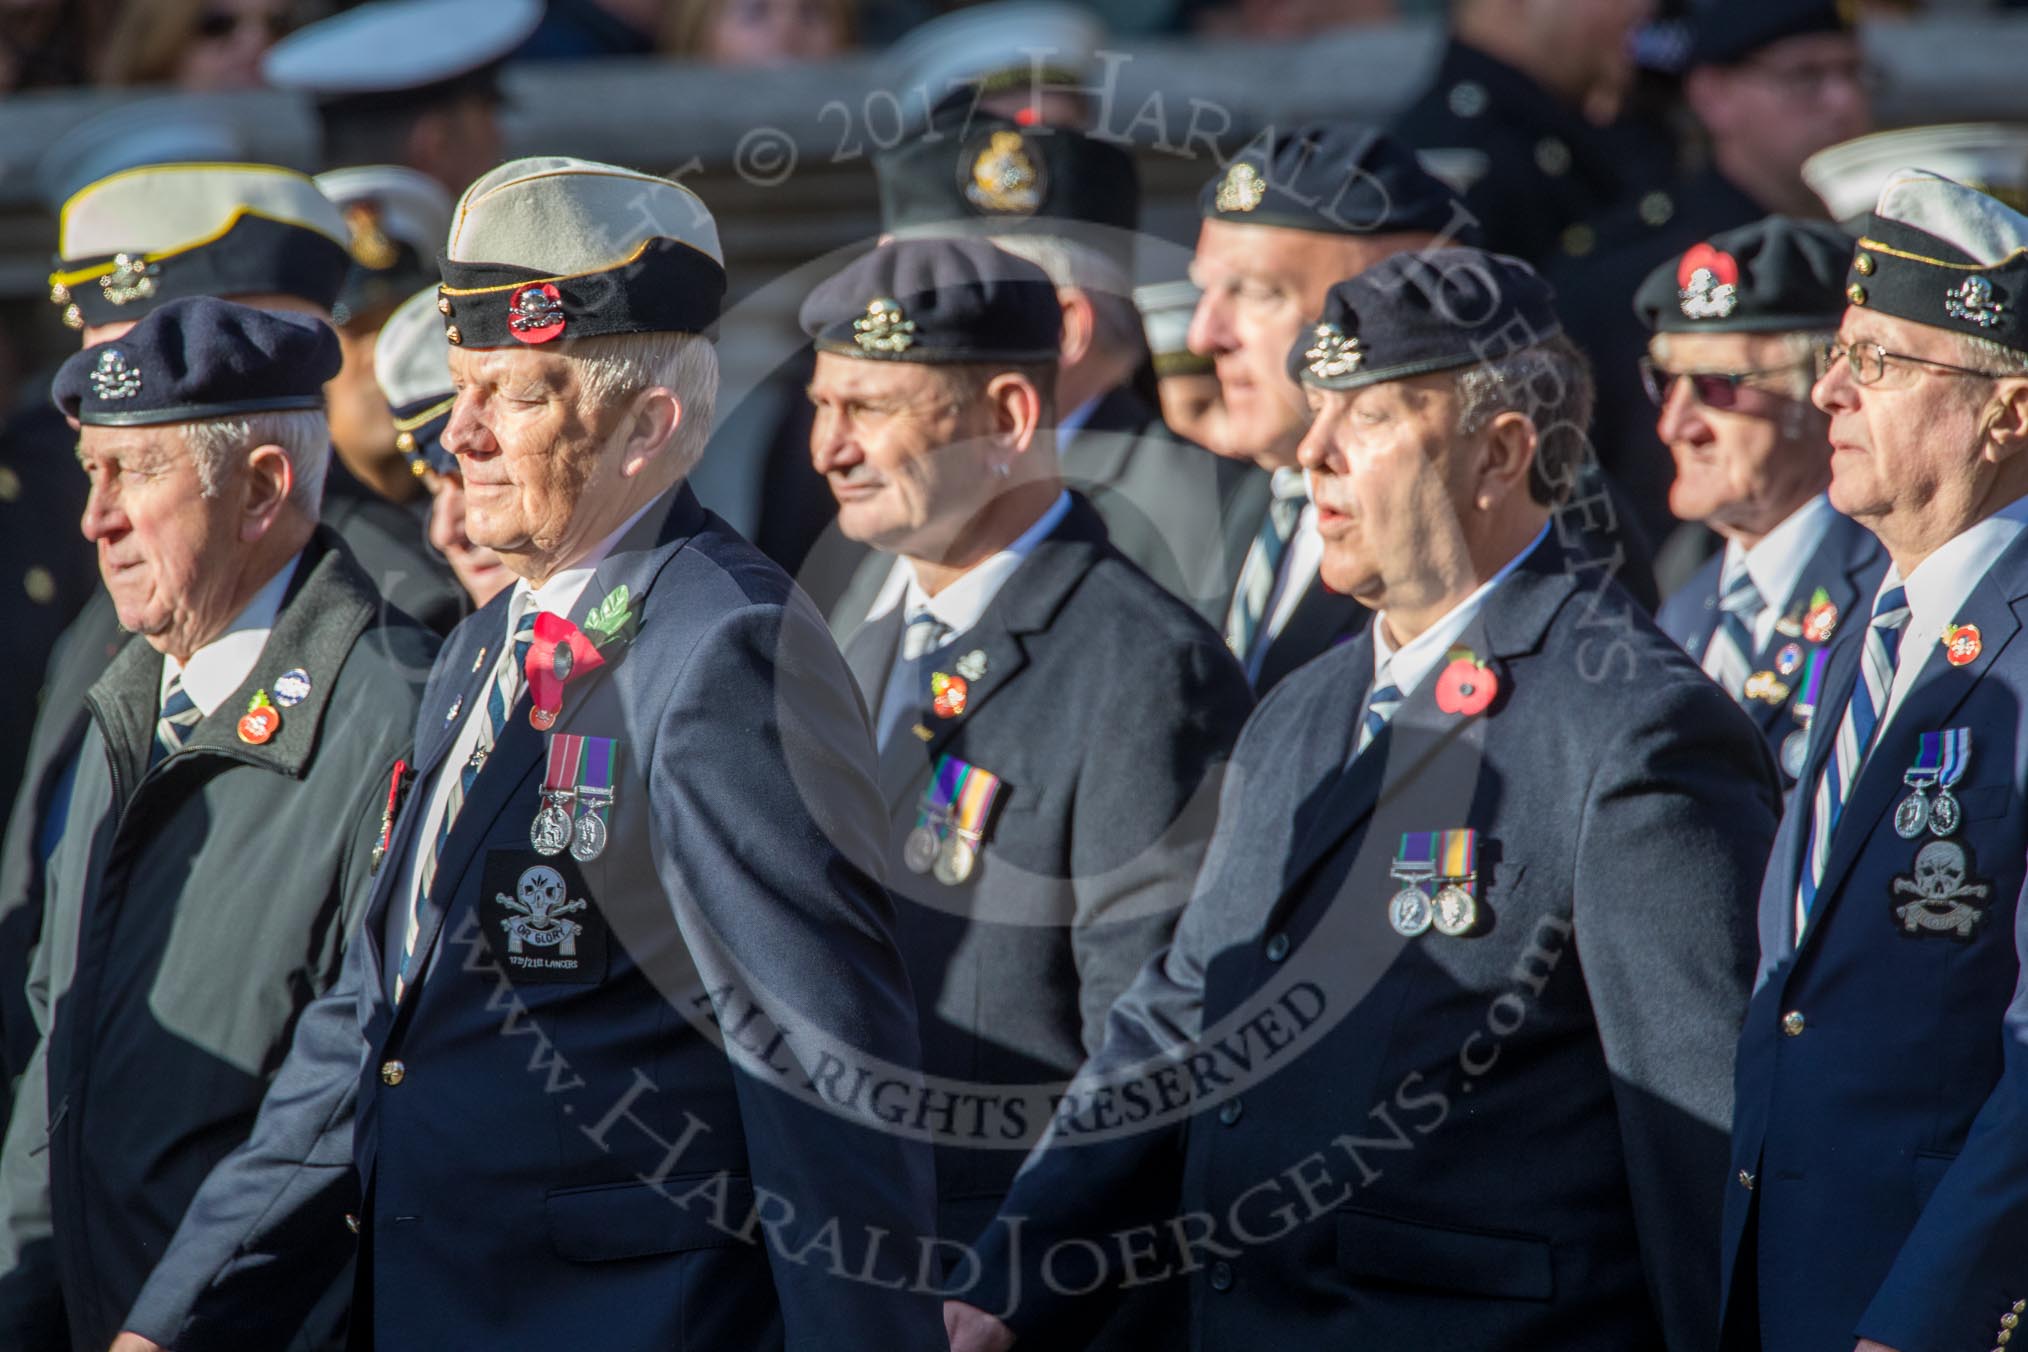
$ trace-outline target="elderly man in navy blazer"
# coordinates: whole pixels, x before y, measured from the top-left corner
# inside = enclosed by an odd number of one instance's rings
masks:
[[[779,570],[699,505],[682,481],[710,426],[717,360],[705,334],[718,316],[725,279],[711,215],[690,192],[663,179],[581,160],[535,159],[506,163],[467,189],[445,251],[440,296],[457,399],[442,439],[464,467],[469,537],[501,554],[521,580],[460,627],[433,670],[416,731],[417,774],[391,824],[385,860],[338,993],[308,1009],[250,1142],[215,1170],[130,1316],[129,1329],[177,1350],[274,1346],[316,1277],[359,1248],[354,1337],[376,1349],[553,1348],[588,1338],[612,1349],[935,1347],[938,1311],[916,1278],[933,1222],[929,1148],[877,1123],[851,1084],[911,1085],[919,1053],[915,1011],[877,863],[884,833],[865,721],[822,619]]]
[[[1892,564],[1834,649],[1802,773],[1760,894],[1760,978],[1739,1045],[1736,1123],[1725,1232],[1727,1352],[1936,1352],[2007,1347],[2028,1314],[2028,917],[2019,904],[2028,845],[2028,642],[2020,635],[2028,578],[2028,218],[1971,188],[1913,169],[1888,180],[1849,263],[1846,310],[1812,397],[1831,417],[1831,504],[1878,534]]]
[[[1751,723],[1613,583],[1570,569],[1553,520],[1577,456],[1591,394],[1582,359],[1557,329],[1548,289],[1524,264],[1473,249],[1397,257],[1331,289],[1320,323],[1289,354],[1317,416],[1302,445],[1332,585],[1377,610],[1368,633],[1286,679],[1260,706],[1235,749],[1212,845],[1172,945],[1113,1006],[1105,1046],[1082,1073],[979,1248],[979,1281],[945,1312],[958,1349],[1053,1345],[1095,1300],[1169,1271],[1189,1282],[1194,1349],[1357,1348],[1366,1352],[1708,1349],[1717,1329],[1717,1243],[1730,1104],[1730,1044],[1752,979],[1751,903],[1779,804],[1773,759]]]
[[[1676,462],[1669,504],[1679,519],[1704,522],[1725,546],[1663,604],[1656,619],[1750,713],[1778,751],[1786,785],[1800,772],[1817,690],[1839,620],[1869,602],[1887,559],[1874,535],[1829,505],[1830,454],[1827,417],[1808,402],[1818,352],[1843,313],[1851,237],[1831,224],[1773,216],[1698,244],[1649,273],[1634,301],[1653,337],[1641,365],[1644,384],[1660,412],[1657,429]]]
[[[1244,674],[1212,628],[1115,549],[1093,504],[1064,487],[1049,428],[1060,309],[1055,287],[1039,267],[983,241],[909,240],[883,246],[817,289],[802,310],[815,344],[813,457],[840,499],[840,526],[893,566],[874,614],[845,647],[880,732],[881,786],[889,813],[889,861],[936,1100],[941,1235],[967,1241],[987,1225],[1065,1085],[1103,1039],[1106,1011],[1149,957],[1165,946],[1209,841],[1222,766],[1253,704]],[[1160,1291],[1121,1314],[1111,1346],[1144,1348],[1178,1299]]]

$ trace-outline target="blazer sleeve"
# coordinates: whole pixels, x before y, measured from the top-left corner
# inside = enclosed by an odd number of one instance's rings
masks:
[[[1078,779],[1072,829],[1071,867],[1075,909],[1070,936],[1079,980],[1079,1004],[1086,1055],[1097,1054],[1105,1037],[1107,1012],[1149,958],[1166,944],[1199,870],[1215,824],[1219,776],[1251,708],[1252,696],[1241,668],[1207,632],[1202,642],[1177,647],[1169,659],[1144,668],[1133,682],[1115,682],[1097,722],[1104,735],[1089,737]]]
[[[1645,708],[1594,772],[1580,830],[1574,886],[1576,944],[1611,1078],[1636,1226],[1652,1299],[1670,1352],[1701,1352],[1716,1344],[1722,1209],[1732,1105],[1734,1050],[1750,996],[1757,957],[1755,922],[1759,883],[1778,820],[1780,793],[1772,758],[1750,721],[1715,685],[1680,677]]]
[[[790,1350],[887,1352],[945,1347],[939,1303],[912,1279],[922,1241],[934,1234],[934,1182],[929,1144],[872,1117],[871,1096],[836,1103],[842,1067],[916,1085],[921,1063],[914,1000],[894,933],[894,910],[878,873],[886,820],[872,780],[872,745],[853,680],[816,610],[798,594],[782,605],[756,601],[718,615],[670,665],[646,771],[653,818],[655,866],[688,954],[718,1005],[757,1011],[782,1036],[792,1075],[753,1051],[751,1038],[727,1038],[749,1169],[770,1221],[768,1254]],[[853,1280],[830,1263],[792,1259],[823,1243],[827,1227],[847,1245],[856,1272],[870,1231],[883,1233],[875,1280]]]
[[[1903,1352],[1943,1352],[2001,1346],[2005,1328],[2021,1338],[2028,1315],[2018,1304],[2028,1298],[2028,1160],[2028,894],[2015,907],[2015,941],[2021,972],[2001,1031],[2005,1046],[2002,1076],[1988,1096],[1956,1160],[1947,1168],[1858,1326],[1857,1334]],[[2012,1314],[2016,1324],[2002,1324]]]
[[[22,1075],[0,1155],[0,1346],[15,1348],[63,1347],[68,1339],[59,1273],[55,1258],[48,1168],[49,1113],[46,1070],[47,1038],[39,1039]]]
[[[356,1201],[353,1161],[353,1111],[368,1048],[359,1023],[363,997],[372,981],[367,950],[375,932],[359,925],[373,888],[372,851],[379,837],[392,763],[349,804],[353,842],[340,879],[329,948],[343,955],[331,985],[299,1014],[289,1052],[268,1089],[248,1140],[216,1165],[198,1192],[127,1317],[126,1328],[182,1352],[255,1346],[284,1346],[354,1252],[343,1216]]]

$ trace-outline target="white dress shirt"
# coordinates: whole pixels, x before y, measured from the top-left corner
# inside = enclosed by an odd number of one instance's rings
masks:
[[[288,588],[301,560],[301,552],[292,557],[260,588],[220,635],[193,653],[185,664],[165,655],[158,688],[158,711],[166,699],[171,678],[180,672],[183,690],[207,718],[241,687],[258,662]]]
[[[1482,607],[1488,595],[1517,569],[1523,559],[1542,544],[1550,530],[1546,524],[1533,540],[1504,564],[1493,576],[1414,639],[1396,649],[1387,635],[1384,610],[1373,618],[1375,688],[1384,669],[1388,681],[1398,688],[1405,702],[1446,657],[1452,645]]]
[[[1873,743],[1884,740],[1886,730],[1944,632],[1958,622],[1961,607],[1996,559],[2028,528],[2028,498],[2020,499],[1953,538],[1923,560],[1906,580],[1901,579],[1898,567],[1890,566],[1875,597],[1896,585],[1904,587],[1910,612],[1898,650],[1895,675],[1887,707]],[[1871,613],[1870,603],[1866,614],[1850,617],[1849,623],[1867,624]]]
[[[1720,573],[1721,581],[1733,576],[1742,563],[1763,600],[1763,607],[1753,626],[1754,652],[1762,651],[1772,640],[1784,606],[1801,581],[1803,571],[1821,543],[1836,515],[1825,494],[1820,494],[1806,502],[1748,550],[1735,541],[1727,542]],[[1751,663],[1753,652],[1744,656]]]

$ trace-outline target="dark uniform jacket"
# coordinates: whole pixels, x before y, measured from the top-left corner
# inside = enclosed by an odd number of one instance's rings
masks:
[[[1264,697],[1283,679],[1304,664],[1367,631],[1372,612],[1351,597],[1331,591],[1319,576],[1313,576],[1281,630],[1272,635],[1253,684],[1257,697]]]
[[[1454,39],[1448,41],[1430,86],[1394,121],[1393,133],[1414,150],[1438,154],[1433,163],[1468,180],[1462,203],[1483,233],[1484,247],[1541,265],[1556,255],[1564,232],[1612,204],[1625,191],[1624,179],[1602,137],[1576,109],[1565,106],[1526,74]]]
[[[819,618],[782,572],[678,487],[599,565],[570,618],[582,626],[619,586],[627,589],[638,633],[565,689],[554,732],[617,742],[609,846],[588,863],[530,848],[550,738],[531,726],[528,694],[517,701],[444,842],[415,949],[426,968],[397,1004],[394,991],[430,786],[458,735],[460,713],[486,694],[514,593],[511,589],[457,629],[433,672],[416,728],[418,775],[338,990],[308,1010],[251,1141],[214,1173],[134,1312],[132,1327],[184,1352],[264,1346],[352,1249],[351,1209],[361,1244],[354,1333],[379,1349],[552,1349],[592,1337],[602,1349],[939,1348],[943,1337],[934,1300],[883,1283],[916,1269],[918,1241],[934,1224],[928,1147],[865,1127],[868,1084],[912,1075],[918,1056],[915,1010],[876,867],[886,825],[872,786],[872,749],[850,676]],[[531,911],[569,920],[571,953],[527,936]]]
[[[1804,567],[1790,596],[1779,599],[1778,623],[1768,643],[1749,656],[1752,672],[1773,672],[1787,689],[1776,699],[1749,698],[1743,705],[1779,755],[1784,742],[1804,727],[1795,706],[1803,691],[1803,680],[1809,658],[1824,644],[1812,638],[1803,623],[1820,588],[1842,622],[1862,627],[1888,560],[1876,537],[1848,517],[1833,512],[1828,518],[1830,524]],[[1719,591],[1725,555],[1723,549],[1704,564],[1690,581],[1665,602],[1656,621],[1700,665],[1720,618]],[[1834,640],[1840,631],[1835,625],[1824,641]],[[1796,781],[1784,770],[1785,787]]]
[[[1065,1243],[1100,1233],[1116,1281],[1158,1231],[1183,1245],[1196,1349],[1359,1348],[1366,1352],[1704,1349],[1716,1335],[1715,1251],[1730,1102],[1729,1040],[1752,980],[1751,900],[1779,803],[1771,757],[1745,717],[1611,583],[1592,591],[1541,546],[1491,595],[1457,641],[1487,662],[1499,691],[1482,715],[1442,712],[1434,672],[1348,767],[1374,661],[1364,636],[1285,680],[1257,710],[1233,755],[1212,847],[1172,946],[1114,1005],[1105,1042],[982,1243],[984,1278],[970,1296],[1043,1346],[1093,1276],[1088,1251]],[[1404,939],[1390,924],[1391,868],[1404,833],[1460,829],[1478,832],[1477,927]]]
[[[328,464],[321,516],[324,522],[342,537],[382,594],[393,604],[439,634],[446,635],[470,610],[470,602],[443,559],[426,544],[426,515],[384,499],[350,473],[334,452]]]
[[[54,1243],[10,1225],[10,1269],[0,1281],[0,1327],[33,1327],[60,1285],[75,1348],[107,1346],[208,1171],[249,1133],[264,1091],[284,1057],[299,1010],[332,984],[369,889],[393,763],[407,751],[415,708],[438,640],[385,603],[333,534],[321,527],[305,550],[257,663],[241,687],[191,732],[182,749],[149,768],[163,659],[143,641],[131,640],[85,698],[90,712],[63,842],[53,857],[32,996],[46,1034],[30,1064],[6,1143],[5,1192],[11,1219],[48,1192]],[[255,746],[236,733],[251,698],[297,668],[310,678],[307,696],[285,708],[273,739]],[[36,1347],[36,1341],[0,1337],[0,1346]]]
[[[1633,309],[1633,297],[1650,272],[1702,240],[1763,218],[1768,212],[1714,169],[1706,169],[1668,190],[1644,195],[1638,202],[1623,202],[1576,232],[1583,252],[1562,248],[1547,270],[1566,331],[1593,362],[1597,392],[1593,442],[1602,468],[1622,489],[1649,539],[1661,541],[1676,524],[1666,505],[1674,473],[1673,461],[1656,434],[1658,411],[1643,389],[1637,366],[1651,335]]]
[[[882,756],[881,785],[890,816],[888,876],[902,906],[899,933],[921,1012],[926,1072],[965,1084],[1029,1091],[1026,1103],[963,1110],[937,1155],[943,1234],[963,1241],[985,1226],[1047,1118],[1046,1092],[1060,1089],[1100,1043],[1107,1009],[1150,955],[1164,946],[1197,872],[1215,815],[1218,773],[1253,703],[1242,675],[1220,638],[1121,556],[1091,506],[1076,498],[1069,513],[1008,578],[978,623],[939,652],[934,665],[950,673],[960,659],[977,672],[958,717],[938,717],[926,688],[911,724],[928,732],[927,742],[902,727]],[[946,754],[999,777],[1001,786],[975,869],[960,886],[906,868],[903,855],[936,764]],[[878,710],[902,634],[899,605],[861,629],[845,652],[870,706]]]
[[[1085,424],[1070,435],[1061,453],[1065,479],[1097,509],[1114,547],[1222,633],[1225,608],[1268,499],[1268,475],[1250,464],[1222,457],[1178,437],[1128,386],[1119,386],[1100,399]]]
[[[2028,537],[2007,547],[1968,596],[1956,619],[1981,631],[1979,655],[1959,666],[1933,641],[1914,684],[1868,755],[1835,828],[1823,878],[1799,946],[1793,918],[1815,791],[1860,667],[1864,614],[1847,624],[1836,642],[1805,772],[1775,843],[1760,901],[1761,973],[1739,1044],[1737,1113],[1725,1208],[1726,1349],[1847,1350],[1861,1336],[1905,1352],[2007,1347],[2028,1318],[2028,1036],[2028,911],[2019,906],[2028,842],[2028,743],[2019,734],[2028,697]],[[1970,766],[1954,791],[1963,820],[1949,837],[1902,838],[1893,824],[1921,733],[1970,728]]]

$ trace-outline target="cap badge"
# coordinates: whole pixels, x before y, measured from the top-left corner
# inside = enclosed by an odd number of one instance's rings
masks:
[[[1229,168],[1217,191],[1215,201],[1216,208],[1222,212],[1251,212],[1261,204],[1266,194],[1266,184],[1257,170],[1249,163],[1236,163]]]
[[[1946,294],[1944,305],[1947,315],[1954,319],[1975,324],[1984,329],[1999,323],[2006,305],[1993,299],[1993,289],[1989,280],[1983,277],[1970,277]]]
[[[964,192],[967,199],[983,212],[1005,215],[1030,215],[1040,207],[1043,194],[1042,168],[1028,152],[1022,136],[1017,132],[1002,130],[993,133],[988,144],[975,158]]]
[[[514,337],[523,343],[538,344],[552,340],[563,333],[566,321],[561,293],[552,282],[526,284],[512,294],[509,304],[508,328]]]
[[[1313,329],[1313,344],[1304,354],[1310,374],[1319,379],[1336,379],[1355,373],[1363,363],[1365,353],[1357,336],[1348,337],[1338,325],[1323,322]]]
[[[866,352],[897,354],[904,352],[914,343],[915,323],[906,318],[898,302],[889,297],[878,297],[869,302],[863,315],[853,321],[854,343]]]
[[[114,401],[130,398],[140,393],[143,383],[141,372],[128,363],[120,350],[108,347],[101,355],[89,378],[93,394],[101,400]]]
[[[348,204],[342,213],[349,232],[349,251],[352,258],[361,266],[374,271],[382,271],[394,266],[398,259],[398,249],[381,227],[381,208],[377,202],[362,200]]]
[[[1686,251],[1678,267],[1680,309],[1685,317],[1693,319],[1722,319],[1731,316],[1737,308],[1738,264],[1731,255],[1715,249],[1707,243],[1701,243]]]
[[[150,298],[157,292],[154,277],[159,274],[159,268],[144,258],[122,253],[115,256],[113,270],[99,280],[106,302],[115,306],[122,306],[132,301]]]

